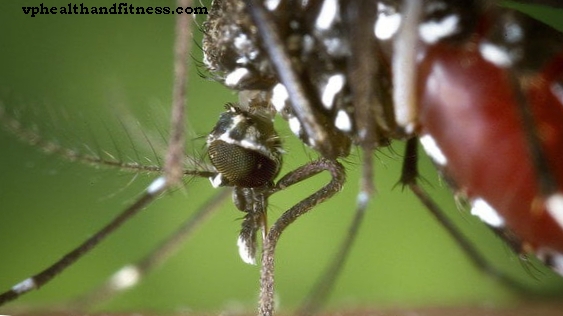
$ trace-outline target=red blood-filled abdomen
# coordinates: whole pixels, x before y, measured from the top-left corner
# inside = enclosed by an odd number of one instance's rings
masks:
[[[537,171],[531,163],[530,153],[520,115],[514,98],[515,94],[508,78],[508,72],[482,59],[478,50],[465,47],[451,47],[441,43],[429,48],[419,70],[419,103],[421,135],[429,134],[435,141],[447,160],[443,170],[454,180],[460,191],[471,199],[481,198],[494,208],[505,221],[507,227],[532,248],[546,248],[563,253],[563,228],[545,208],[544,197],[539,192]],[[548,159],[549,170],[556,178],[561,193],[563,182],[563,106],[562,102],[563,86],[559,83],[563,72],[563,56],[545,67],[542,73],[531,75],[525,86],[528,103],[533,112],[537,131]]]

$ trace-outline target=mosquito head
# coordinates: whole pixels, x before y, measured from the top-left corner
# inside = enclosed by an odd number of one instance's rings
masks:
[[[227,111],[221,114],[218,122],[208,137],[207,141],[209,157],[219,174],[210,180],[214,186],[259,187],[269,183],[276,177],[280,170],[282,158],[281,142],[274,128],[273,123],[270,117],[261,113],[248,112],[233,104],[227,104]]]

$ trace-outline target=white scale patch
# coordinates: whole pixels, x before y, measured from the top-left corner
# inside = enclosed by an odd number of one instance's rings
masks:
[[[335,126],[340,130],[344,132],[350,132],[352,129],[352,123],[350,118],[348,114],[343,110],[339,110],[335,119]]]
[[[237,68],[232,72],[227,75],[225,79],[225,84],[230,87],[233,87],[237,85],[243,77],[250,73],[249,72],[247,68]]]
[[[257,142],[259,137],[261,136],[261,134],[257,127],[253,126],[249,126],[246,130],[245,138],[242,140],[240,141],[242,142],[246,141],[251,142]]]
[[[391,38],[396,34],[400,27],[402,18],[400,14],[396,10],[394,7],[388,6],[382,3],[378,3],[378,17],[374,26],[374,33],[376,37],[381,40],[387,40]]]
[[[147,189],[147,193],[152,195],[162,190],[166,184],[166,178],[163,176],[161,176],[153,181],[149,186]]]
[[[314,137],[310,137],[307,139],[307,143],[312,147],[315,148],[317,145],[316,139]]]
[[[435,2],[430,2],[425,8],[426,12],[431,14],[437,12],[437,11],[446,10],[448,6],[447,5],[445,2],[439,2],[433,1]]]
[[[435,163],[441,166],[445,166],[448,162],[446,157],[438,146],[435,141],[430,135],[426,134],[420,138],[420,141],[423,147],[426,152],[431,158]]]
[[[215,177],[210,177],[209,179],[213,188],[219,188],[224,182],[222,174],[218,173]]]
[[[249,127],[246,131],[246,137],[241,140],[237,140],[233,139],[230,135],[232,129],[246,119],[243,115],[234,116],[231,124],[229,128],[222,134],[212,139],[208,139],[208,144],[212,141],[219,140],[229,144],[234,144],[242,147],[248,149],[252,150],[257,151],[266,156],[270,156],[270,152],[267,147],[261,144],[257,141],[259,137],[259,131],[253,127]],[[212,185],[215,189],[220,186],[223,180],[217,176],[214,178],[210,179]]]
[[[346,55],[349,51],[348,47],[340,38],[336,37],[328,37],[322,40],[322,42],[328,54],[335,57],[341,57],[346,56]]]
[[[560,253],[555,253],[552,257],[552,266],[553,270],[557,272],[558,274],[563,276],[563,255],[559,254]]]
[[[29,278],[13,286],[12,289],[15,293],[23,293],[27,292],[36,288],[36,284],[34,279],[33,278]]]
[[[322,7],[318,16],[315,23],[317,29],[322,30],[326,30],[330,28],[330,27],[335,21],[337,17],[339,9],[338,0],[324,0]]]
[[[282,112],[286,106],[286,101],[288,100],[289,96],[287,91],[284,85],[280,83],[279,83],[273,88],[272,93],[271,101],[278,113]]]
[[[205,64],[206,68],[213,70],[214,68],[209,59],[208,54],[207,56],[206,51],[204,48],[203,53],[203,63]]]
[[[321,98],[323,105],[327,110],[332,108],[335,96],[340,92],[344,85],[345,80],[344,75],[340,74],[335,74],[337,75],[333,75],[329,78],[322,94],[322,98]]]
[[[234,115],[232,118],[230,126],[226,129],[229,131],[231,131],[235,127],[245,121],[246,119],[244,115],[238,114],[239,115]],[[236,110],[233,108],[231,108],[230,111],[236,113]]]
[[[266,0],[265,4],[266,8],[270,11],[275,11],[279,5],[281,1],[282,0]]]
[[[365,208],[370,199],[370,197],[368,193],[364,191],[360,191],[362,192],[359,192],[357,197],[356,200],[356,205],[361,208]]]
[[[524,33],[523,30],[520,25],[513,23],[512,23],[504,27],[506,31],[504,34],[505,40],[510,43],[516,43],[522,41],[524,37]]]
[[[239,255],[244,262],[248,264],[254,265],[256,264],[256,260],[254,256],[249,252],[250,249],[245,241],[245,240],[240,237],[239,237],[237,241],[237,245],[239,250]]]
[[[230,137],[230,130],[229,130],[224,133],[220,135],[217,139],[229,144],[234,144],[242,147],[248,149],[254,150],[259,152],[267,156],[269,155],[269,153],[268,149],[264,146],[256,142],[257,137],[248,137],[244,139],[240,140],[236,140]]]
[[[292,117],[288,119],[289,125],[289,126],[292,132],[297,136],[299,136],[301,132],[301,124],[298,119],[297,117]]]
[[[479,46],[479,50],[481,54],[484,59],[499,67],[505,68],[511,66],[515,61],[517,56],[510,52],[506,48],[487,42],[482,42]]]
[[[557,193],[548,197],[545,203],[547,211],[552,218],[556,221],[561,228],[563,228],[563,194],[561,193]]]
[[[258,143],[257,143],[256,139],[242,139],[240,142],[240,146],[244,148],[252,150],[259,151],[262,153],[267,153],[267,151],[266,147],[261,145]]]
[[[313,50],[315,42],[313,38],[309,35],[304,35],[302,38],[302,42],[303,52],[307,53],[311,53],[312,49]]]
[[[437,42],[441,39],[455,34],[458,30],[459,17],[456,15],[451,15],[446,17],[439,21],[430,21],[423,23],[419,26],[419,34],[423,41],[429,44],[433,44]]]
[[[137,284],[140,279],[140,272],[136,266],[129,265],[122,268],[113,275],[110,282],[112,287],[119,290],[129,288]]]
[[[242,53],[242,56],[236,60],[236,64],[243,65],[248,64],[252,60],[253,60],[258,56],[258,52],[250,39],[246,34],[242,33],[234,39],[234,45],[237,50]]]
[[[556,97],[560,104],[563,104],[563,86],[559,83],[555,82],[551,84],[550,89],[554,96]]]
[[[250,59],[245,56],[243,56],[239,58],[236,61],[236,63],[239,65],[245,65],[249,63],[250,63]]]
[[[553,270],[560,275],[563,276],[563,254],[560,253],[556,251],[554,251],[548,248],[541,248],[537,250],[536,255],[538,258],[545,262],[548,262]]]
[[[493,227],[499,228],[504,227],[505,223],[504,219],[500,216],[496,210],[484,200],[480,198],[476,198],[471,202],[472,206],[471,210],[471,214],[480,218],[484,222]]]
[[[234,44],[237,49],[240,50],[245,50],[247,47],[252,46],[252,43],[246,34],[242,33],[241,34],[237,36],[234,40]]]

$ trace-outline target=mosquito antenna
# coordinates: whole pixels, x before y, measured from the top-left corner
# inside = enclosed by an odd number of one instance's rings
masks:
[[[131,147],[134,148],[135,148],[135,144],[133,140],[133,138],[128,128],[125,123],[121,118],[117,117],[119,123],[121,127],[125,133]],[[134,151],[135,155],[136,161],[141,161],[141,159],[139,155],[139,151],[135,149]]]
[[[105,128],[106,132],[110,139],[114,149],[119,161],[131,160],[130,159],[130,157],[126,157],[122,151],[119,146],[116,138],[115,138],[113,133],[112,133],[110,128],[105,120],[102,120],[104,128]],[[91,130],[90,125],[91,124],[86,124],[88,125],[88,129]],[[134,147],[133,146],[133,151],[136,151]]]
[[[162,165],[161,157],[158,153],[156,148],[155,148],[153,143],[149,138],[149,137],[146,132],[143,128],[138,129],[140,130],[141,134],[142,134],[146,144],[148,144],[149,147],[155,160],[156,160],[157,165]]]
[[[131,171],[135,172],[162,173],[162,168],[158,165],[143,165],[136,162],[125,162],[117,159],[107,152],[100,150],[98,155],[90,154],[85,154],[75,150],[69,149],[54,142],[43,138],[39,133],[30,129],[23,127],[21,123],[7,114],[4,107],[0,104],[0,123],[10,132],[18,137],[22,141],[32,146],[37,147],[47,154],[54,154],[70,161],[77,161],[86,164],[116,168],[123,170]],[[102,158],[104,152],[111,159]]]

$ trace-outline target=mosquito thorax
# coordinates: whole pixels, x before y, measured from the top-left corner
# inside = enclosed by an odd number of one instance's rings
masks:
[[[306,144],[315,149],[320,151],[322,155],[334,158],[348,155],[352,141],[350,136],[356,134],[344,60],[350,56],[346,43],[339,45],[342,49],[327,55],[324,43],[347,39],[344,34],[321,34],[317,37],[313,36],[309,21],[304,20],[304,13],[309,9],[307,5],[291,8],[287,7],[288,3],[279,3],[286,8],[280,10],[273,18],[282,26],[290,26],[280,31],[286,47],[290,50],[290,54],[295,57],[296,68],[303,72],[304,83],[314,107],[312,114],[324,130],[324,137],[306,132],[305,124],[290,105],[291,101],[285,86],[280,82],[267,53],[263,48],[258,31],[243,4],[235,1],[214,1],[212,10],[204,27],[203,49],[204,53],[204,63],[213,77],[226,86],[236,91],[251,90],[259,90],[268,94],[273,108],[287,121],[292,132]],[[324,151],[320,148],[330,148]]]
[[[264,112],[252,111],[247,111],[234,104],[226,104],[227,111],[221,114],[219,120],[207,139],[208,154],[212,164],[218,170],[218,175],[210,179],[214,187],[225,186],[248,187],[260,187],[272,182],[279,172],[281,167],[282,157],[281,141],[274,129],[272,118]]]

